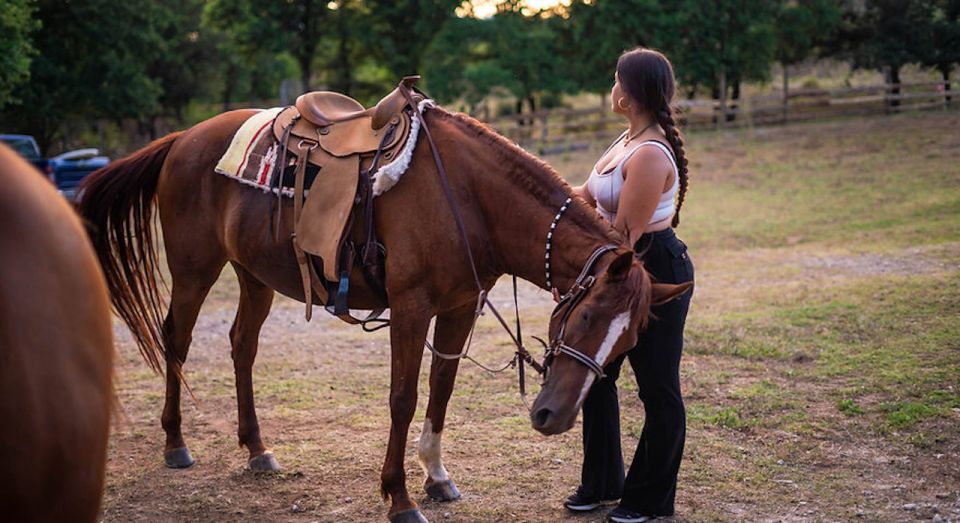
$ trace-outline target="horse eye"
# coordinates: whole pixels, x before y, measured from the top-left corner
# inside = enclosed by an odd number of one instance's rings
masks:
[[[584,310],[581,314],[581,318],[584,323],[589,323],[590,321],[590,316],[589,312],[585,311]]]

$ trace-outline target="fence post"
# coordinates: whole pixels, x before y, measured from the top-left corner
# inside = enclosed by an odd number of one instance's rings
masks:
[[[783,92],[782,109],[783,123],[787,124],[789,120],[789,94],[788,87],[789,83],[788,76],[788,65],[785,63],[782,64],[783,70]]]
[[[542,110],[541,126],[542,125],[540,141],[540,155],[546,150],[548,137],[548,125],[549,115],[550,111],[546,110]]]
[[[726,105],[726,76],[725,71],[722,66],[719,72],[719,114],[717,118],[717,128],[723,128],[726,123],[727,110]]]

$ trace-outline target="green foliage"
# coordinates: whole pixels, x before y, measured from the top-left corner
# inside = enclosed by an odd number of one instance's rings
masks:
[[[665,9],[659,0],[610,0],[589,3],[579,0],[571,4],[567,26],[567,74],[573,77],[581,89],[601,94],[610,90],[617,59],[623,51],[639,46],[658,48],[669,51],[671,41],[670,20],[677,15],[675,11]]]
[[[308,90],[312,80],[314,62],[321,37],[327,35],[331,17],[331,10],[328,3],[316,0],[294,0],[279,2],[271,0],[209,0],[205,16],[208,24],[222,30],[231,41],[232,45],[248,56],[256,56],[265,51],[275,55],[286,52],[293,56],[299,68],[303,90]]]
[[[156,2],[145,0],[131,0],[120,3],[107,0],[78,0],[66,3],[50,0],[37,1],[35,15],[43,28],[34,34],[34,46],[38,53],[31,65],[29,82],[14,90],[13,95],[22,103],[7,108],[3,116],[13,129],[35,135],[42,149],[46,149],[68,120],[82,120],[102,117],[138,119],[156,112],[162,89],[160,82],[148,74],[148,65],[160,57],[165,44],[158,28],[158,20],[163,18],[163,8]]]
[[[819,46],[830,40],[837,29],[843,12],[835,0],[792,0],[782,2],[776,15],[775,23],[776,39],[775,55],[777,60],[786,65],[795,64],[805,59]]]
[[[31,61],[35,54],[35,50],[31,43],[31,32],[39,27],[38,21],[30,17],[35,7],[30,0],[4,0],[2,9],[0,9],[0,110],[8,103],[18,101],[12,95],[13,89],[28,79]]]
[[[157,114],[176,116],[179,120],[183,115],[183,109],[193,99],[211,94],[210,70],[221,59],[213,31],[204,31],[201,24],[205,0],[174,0],[164,3],[155,20],[162,40],[159,56],[148,66],[148,74],[159,82],[161,90]]]
[[[777,4],[766,0],[742,0],[719,2],[715,0],[683,0],[672,22],[679,37],[676,46],[666,49],[676,66],[680,82],[692,89],[698,86],[705,86],[716,92],[723,78],[728,87],[743,81],[766,81],[769,77],[769,66],[773,59],[775,47],[774,17]]]
[[[429,43],[444,24],[454,18],[454,10],[461,4],[461,0],[368,0],[364,2],[363,23],[358,25],[355,37],[363,40],[368,50],[397,80],[404,76],[416,74],[420,71],[422,58]]]
[[[839,39],[835,46],[852,59],[854,66],[881,70],[886,69],[890,72],[889,81],[899,83],[899,70],[905,65],[931,59],[935,62],[939,62],[932,47],[938,43],[938,39],[954,39],[957,35],[950,30],[951,26],[947,13],[952,10],[955,26],[957,6],[955,0],[868,0],[862,10],[855,8],[847,10]],[[950,58],[956,58],[956,50],[946,52],[943,56],[949,62]],[[947,29],[942,33],[933,37],[938,18],[940,30]]]
[[[930,12],[930,32],[922,33],[918,45],[918,53],[924,65],[939,70],[942,74],[944,79],[948,79],[950,70],[955,64],[960,64],[960,9],[960,0],[933,0]]]
[[[566,91],[572,87],[571,72],[566,67],[561,55],[560,26],[554,19],[524,15],[519,8],[511,9],[503,7],[490,19],[456,18],[448,21],[434,39],[424,55],[424,70],[428,80],[428,91],[441,102],[448,102],[461,97],[471,105],[477,104],[492,92],[503,90],[522,101],[529,100],[533,109],[533,101],[537,95]]]

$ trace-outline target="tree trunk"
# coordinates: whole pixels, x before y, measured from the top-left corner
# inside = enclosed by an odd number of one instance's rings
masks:
[[[518,119],[517,121],[519,126],[525,126],[525,120],[522,115],[523,107],[523,103],[524,99],[522,97],[518,97],[515,106],[516,112]]]
[[[350,97],[352,89],[351,62],[349,54],[350,50],[349,43],[349,32],[347,26],[346,10],[342,5],[337,14],[339,35],[338,60],[340,75],[339,83],[341,84],[340,90]]]
[[[717,117],[717,126],[722,128],[725,124],[727,111],[726,104],[726,100],[727,82],[725,70],[721,67],[719,74],[717,90],[718,91],[719,109],[719,114]]]
[[[231,101],[233,97],[236,86],[236,79],[237,65],[231,62],[227,67],[224,83],[223,98],[222,97],[223,108],[223,112],[228,112],[231,108]]]
[[[738,113],[736,112],[739,108],[741,82],[739,73],[732,78],[732,84],[731,89],[732,91],[730,108],[731,112],[728,116],[727,121],[731,122],[736,120]]]
[[[317,43],[318,37],[312,0],[305,0],[302,21],[302,31],[300,35],[299,47],[293,50],[301,70],[301,74],[302,88],[303,92],[309,92],[312,75],[312,63]]]
[[[889,82],[892,86],[889,91],[892,96],[897,97],[900,95],[901,91],[900,83],[901,83],[899,74],[900,70],[900,65],[891,65],[889,68]],[[894,98],[889,101],[888,107],[897,108],[901,105],[901,100],[898,98]]]
[[[951,102],[951,94],[950,73],[950,69],[949,65],[941,67],[941,73],[944,86],[944,102],[946,106],[949,106]]]
[[[789,81],[788,64],[782,62],[783,76],[783,90],[782,111],[783,123],[786,124],[789,120]]]

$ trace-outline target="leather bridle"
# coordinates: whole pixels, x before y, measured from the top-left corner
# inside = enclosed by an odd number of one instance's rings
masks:
[[[601,379],[606,376],[603,371],[602,364],[564,341],[566,330],[566,325],[574,310],[596,281],[596,277],[592,273],[595,266],[603,254],[616,250],[617,246],[612,244],[607,244],[596,249],[585,264],[570,290],[561,297],[551,316],[551,324],[553,319],[559,317],[559,325],[557,334],[551,341],[545,352],[543,366],[546,371],[557,356],[564,354],[585,366],[596,375],[597,379]]]
[[[518,366],[520,393],[526,403],[524,363],[529,364],[538,373],[545,376],[550,365],[559,355],[564,354],[585,366],[599,378],[605,377],[601,365],[581,351],[564,342],[566,324],[573,310],[597,280],[592,273],[598,261],[606,253],[614,250],[618,247],[610,243],[597,248],[588,259],[570,290],[561,297],[550,318],[561,315],[559,332],[549,345],[535,337],[545,348],[544,362],[540,365],[523,345],[518,306],[516,336],[511,330],[502,316],[489,299],[480,281],[478,272],[467,237],[465,226],[451,189],[448,177],[426,121],[413,95],[419,91],[401,84],[401,92],[420,121],[424,134],[427,138],[438,173],[441,187],[453,214],[478,291],[478,297],[473,324],[467,341],[462,351],[456,354],[439,353],[428,341],[426,347],[437,357],[448,360],[464,358],[470,360],[489,372],[500,372],[514,366]],[[516,347],[515,355],[508,364],[499,369],[490,369],[468,355],[476,322],[485,307],[489,309],[508,334]],[[550,260],[553,234],[560,219],[571,203],[568,197],[550,227],[547,238],[546,266],[548,287],[552,284],[550,270]],[[513,279],[514,301],[517,306],[517,284],[515,275]]]

